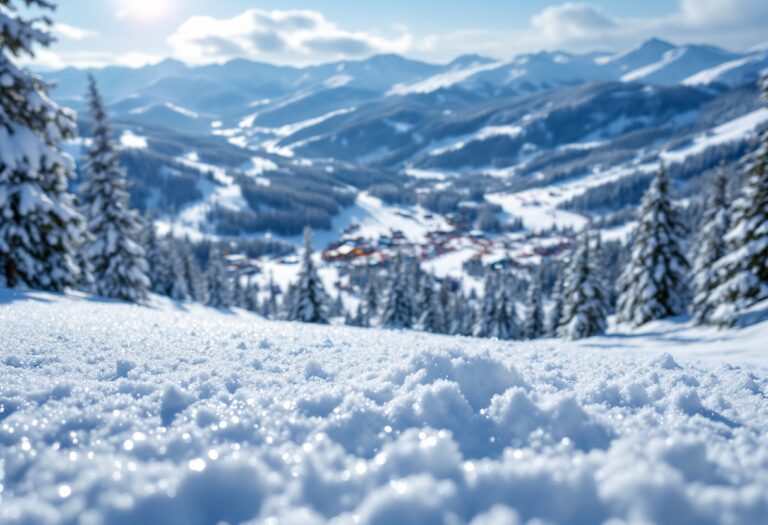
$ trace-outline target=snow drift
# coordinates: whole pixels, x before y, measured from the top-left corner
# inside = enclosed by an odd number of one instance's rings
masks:
[[[156,302],[148,308],[83,298],[0,290],[0,522],[4,524],[235,524],[446,524],[585,523],[754,524],[768,521],[768,369],[759,344],[768,334],[768,326],[760,325],[741,331],[704,333],[676,323],[655,323],[643,334],[616,334],[575,344],[552,341],[516,344],[405,333],[268,322],[242,312],[226,313],[195,306]]]

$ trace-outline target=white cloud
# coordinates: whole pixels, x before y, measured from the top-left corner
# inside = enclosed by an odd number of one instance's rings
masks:
[[[768,21],[768,4],[763,0],[680,0],[680,7],[678,15],[681,23],[690,27],[713,28],[723,28],[764,26]]]
[[[379,53],[406,53],[413,47],[413,38],[405,31],[392,38],[361,32],[341,29],[318,12],[309,10],[274,10],[250,9],[230,19],[218,19],[206,16],[198,16],[188,19],[167,39],[176,57],[191,63],[201,63],[226,60],[237,57],[293,63],[307,63],[335,59],[366,56]]]
[[[561,5],[548,7],[533,17],[531,23],[533,27],[543,32],[546,38],[553,40],[592,39],[606,32],[614,31],[617,27],[617,23],[608,17],[601,10],[586,4],[566,3]]]
[[[79,41],[94,37],[98,34],[94,31],[80,28],[67,24],[62,23],[58,23],[53,26],[53,32],[56,37],[69,40]]]
[[[92,51],[58,52],[43,48],[36,51],[34,59],[25,58],[19,59],[22,64],[41,71],[48,70],[59,70],[67,67],[88,68],[100,68],[108,66],[114,66],[139,67],[160,62],[162,57],[154,55],[135,52],[115,53]]]
[[[525,40],[528,46],[547,49],[562,48],[577,51],[599,48],[608,49],[619,49],[654,36],[665,38],[680,43],[705,42],[741,50],[749,48],[764,37],[768,16],[765,0],[679,0],[677,9],[668,15],[654,17],[612,18],[596,7],[582,3],[569,3],[548,7],[531,19],[531,28]]]

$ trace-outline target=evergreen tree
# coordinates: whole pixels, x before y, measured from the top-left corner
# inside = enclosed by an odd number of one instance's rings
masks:
[[[212,245],[210,251],[208,261],[207,281],[208,285],[208,305],[217,308],[231,308],[234,304],[234,287],[233,282],[225,265],[223,256],[216,246]]]
[[[472,294],[468,297],[460,292],[454,297],[453,304],[453,314],[451,320],[450,334],[455,335],[472,336],[477,320],[477,298],[473,295],[476,291],[472,290]]]
[[[541,338],[544,334],[545,330],[542,303],[541,281],[539,275],[536,274],[532,276],[528,291],[525,314],[524,332],[525,338],[531,340]]]
[[[92,144],[88,147],[83,168],[85,180],[81,190],[90,238],[84,249],[92,271],[95,291],[98,295],[133,302],[146,301],[151,284],[148,275],[148,268],[144,250],[139,241],[141,231],[138,216],[129,207],[127,174],[119,164],[119,153],[113,142],[104,103],[94,78],[90,76],[89,91],[89,101],[93,130]]]
[[[760,301],[768,299],[768,129],[761,136],[759,149],[753,154],[748,170],[748,176],[740,197],[734,203],[731,214],[733,223],[726,237],[729,253],[718,262],[716,270],[720,284],[712,294],[718,306],[712,317],[715,322],[724,325],[736,324],[738,313]],[[763,100],[768,102],[768,73],[762,79]]]
[[[164,281],[164,266],[168,263],[162,259],[163,251],[160,240],[158,239],[154,222],[154,217],[151,213],[144,216],[141,238],[142,245],[145,251],[145,256],[148,266],[148,274],[151,284],[151,291],[163,295],[167,294]]]
[[[455,335],[473,336],[478,320],[478,308],[479,302],[477,292],[473,287],[466,298],[462,295],[456,298],[457,305],[455,307],[457,311],[461,312],[456,318]]]
[[[177,301],[190,301],[191,297],[185,272],[184,265],[175,237],[168,235],[163,245],[164,249],[166,265],[165,279],[166,287],[166,295]]]
[[[392,272],[391,280],[387,294],[386,301],[381,318],[382,325],[389,328],[400,329],[408,329],[413,327],[414,309],[412,300],[413,292],[409,285],[409,278],[408,274],[405,270],[405,266],[402,254],[398,253]]]
[[[431,276],[423,273],[417,287],[416,286],[417,291],[415,303],[415,308],[419,319],[429,308],[435,295],[435,288],[434,288]]]
[[[509,284],[502,279],[500,288],[496,294],[496,306],[493,317],[491,318],[490,331],[488,337],[506,340],[520,339],[520,329],[516,309],[516,305],[512,295]]]
[[[369,273],[369,277],[363,296],[363,306],[366,311],[366,316],[369,321],[373,319],[378,314],[379,296],[378,288],[376,285],[376,276]]]
[[[685,229],[678,212],[671,200],[668,177],[662,165],[638,209],[638,223],[634,236],[631,259],[622,274],[619,285],[621,291],[618,303],[618,317],[620,321],[637,326],[659,319],[680,314],[685,311],[688,264],[684,248]]]
[[[246,288],[243,284],[242,280],[242,276],[236,271],[233,279],[232,290],[233,288],[232,297],[232,306],[240,308],[245,308],[246,302]]]
[[[252,312],[261,312],[260,293],[260,289],[258,283],[250,276],[247,281],[245,295],[245,303],[244,308]]]
[[[310,228],[306,228],[304,234],[304,248],[301,268],[298,280],[293,287],[293,293],[288,304],[288,320],[307,323],[328,324],[328,314],[327,310],[328,296],[319,277],[313,260],[312,237],[312,232]]]
[[[499,278],[498,273],[494,270],[490,269],[486,271],[484,283],[484,289],[482,301],[475,331],[476,337],[491,337],[490,334],[492,331],[492,319],[496,317],[497,301],[497,294],[494,292],[498,289],[498,285]]]
[[[346,312],[343,301],[341,290],[339,290],[336,297],[331,306],[329,313],[329,318],[337,318],[344,317]]]
[[[439,295],[435,290],[430,278],[424,275],[420,305],[421,314],[419,322],[422,330],[432,333],[446,333],[446,326],[445,313],[441,304]]]
[[[356,326],[364,327],[366,328],[371,326],[371,320],[369,316],[367,308],[366,308],[361,303],[358,307],[355,317]]]
[[[515,304],[509,284],[503,277],[492,270],[486,278],[484,303],[476,335],[480,337],[495,338],[503,340],[520,339],[520,333]]]
[[[590,247],[590,235],[587,231],[577,246],[568,270],[564,286],[564,306],[560,329],[560,335],[573,340],[591,337],[604,333],[606,328],[606,299],[598,273],[595,269]]]
[[[32,57],[37,46],[47,47],[53,40],[50,34],[50,19],[28,18],[21,12],[37,9],[52,10],[55,5],[48,0],[1,0],[0,5],[0,236],[0,274],[9,288],[23,285],[44,290],[59,291],[79,283],[81,274],[75,255],[83,241],[84,221],[77,209],[72,195],[67,192],[68,184],[73,175],[74,163],[60,148],[61,141],[75,137],[76,129],[74,114],[56,105],[48,96],[49,85],[37,76],[18,66],[19,59]]]
[[[549,313],[547,324],[548,333],[550,337],[559,337],[559,329],[562,321],[564,306],[564,289],[564,276],[560,275],[555,282],[551,297],[552,304]]]
[[[207,283],[204,276],[201,271],[196,258],[193,252],[191,242],[188,238],[175,240],[176,245],[183,270],[183,274],[186,281],[188,293],[191,300],[204,304],[207,303]]]
[[[275,284],[273,276],[271,276],[268,285],[268,296],[262,304],[260,311],[262,316],[267,319],[276,319],[279,313],[278,296],[280,291],[278,286]]]
[[[461,285],[458,291],[452,296],[447,307],[444,311],[446,312],[446,333],[450,335],[472,335],[473,320],[470,316],[471,306],[468,299],[463,295]]]
[[[157,258],[156,265],[151,267],[152,290],[156,293],[167,296],[178,301],[187,301],[191,299],[183,261],[175,238],[170,235],[158,240],[153,233],[144,231],[149,243],[154,243],[155,247],[150,249],[148,253],[152,259]]]
[[[715,269],[716,262],[728,253],[725,238],[729,228],[729,216],[726,192],[727,180],[725,171],[723,167],[714,182],[707,204],[696,246],[696,250],[693,263],[693,285],[694,297],[691,309],[696,322],[700,324],[709,322],[714,311],[717,306],[713,293],[719,283]]]

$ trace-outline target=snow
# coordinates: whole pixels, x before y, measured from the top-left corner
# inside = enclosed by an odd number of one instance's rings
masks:
[[[707,85],[722,80],[730,72],[738,69],[751,63],[758,62],[766,59],[766,53],[759,53],[723,63],[717,66],[703,70],[683,80],[681,84],[694,86],[699,85]]]
[[[246,173],[251,176],[257,176],[269,171],[274,171],[278,169],[278,167],[276,163],[270,159],[259,157],[253,157],[251,160],[251,164],[246,169]]]
[[[408,168],[404,170],[405,174],[411,177],[418,179],[432,180],[441,181],[446,180],[447,177],[445,173],[431,170],[418,169],[414,168]]]
[[[148,143],[147,138],[143,136],[137,135],[131,130],[127,130],[123,132],[120,138],[120,142],[123,147],[130,149],[145,149],[148,147]]]
[[[177,113],[187,117],[195,119],[199,118],[199,114],[193,111],[183,107],[174,104],[169,102],[165,102],[165,107]]]
[[[235,181],[234,177],[224,169],[201,161],[197,152],[191,151],[185,155],[175,158],[177,162],[199,171],[202,179],[198,182],[198,187],[203,194],[203,199],[183,207],[175,217],[166,217],[156,221],[158,228],[158,234],[165,235],[172,232],[178,236],[187,236],[192,239],[198,240],[209,230],[208,213],[215,207],[221,207],[240,211],[248,206],[242,195],[242,189]],[[270,169],[269,160],[254,157],[248,173],[256,176],[260,171]],[[203,179],[205,173],[209,173],[213,176],[214,182]]]
[[[455,139],[448,139],[449,144],[444,146],[435,147],[427,153],[433,156],[441,155],[445,153],[458,151],[464,148],[469,144],[476,142],[481,142],[501,136],[505,136],[515,138],[521,135],[524,131],[522,127],[514,125],[505,125],[501,126],[487,126],[474,133]]]
[[[393,96],[400,96],[412,94],[426,94],[450,87],[460,83],[479,73],[498,69],[509,63],[503,61],[480,64],[474,64],[469,67],[461,69],[453,69],[449,71],[435,75],[424,80],[411,84],[399,84],[395,86],[389,91],[388,95]]]
[[[686,49],[684,48],[677,48],[666,52],[659,61],[642,67],[625,74],[620,78],[624,82],[632,82],[641,80],[669,66],[684,56]]]
[[[694,138],[692,144],[677,150],[662,152],[661,157],[668,162],[682,162],[689,156],[698,154],[713,146],[730,142],[741,140],[753,134],[757,128],[768,120],[768,108],[761,108],[716,127],[706,133]]]
[[[696,329],[681,320],[655,322],[638,332],[618,332],[579,343],[552,341],[517,343],[432,336],[420,333],[312,326],[267,321],[238,310],[228,313],[156,298],[148,308],[95,299],[0,289],[0,494],[1,523],[198,523],[404,524],[625,523],[765,523],[768,518],[768,362],[763,343],[768,334],[768,323],[735,332]]]
[[[502,207],[510,215],[522,219],[526,229],[533,231],[540,231],[549,229],[555,226],[560,228],[571,227],[578,230],[584,227],[588,222],[588,218],[576,213],[557,209],[545,202],[530,197],[530,193],[520,192],[513,194],[492,194],[487,196],[487,200]],[[537,191],[534,195],[547,193],[550,189]]]

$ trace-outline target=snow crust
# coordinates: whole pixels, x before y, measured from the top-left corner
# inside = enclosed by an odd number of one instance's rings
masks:
[[[754,524],[768,521],[768,360],[764,347],[768,323],[740,331],[700,331],[680,322],[654,322],[641,332],[618,333],[580,343],[549,341],[513,344],[411,333],[268,322],[243,312],[228,313],[155,299],[149,308],[80,297],[0,290],[0,523],[179,524],[446,524],[585,523]]]

